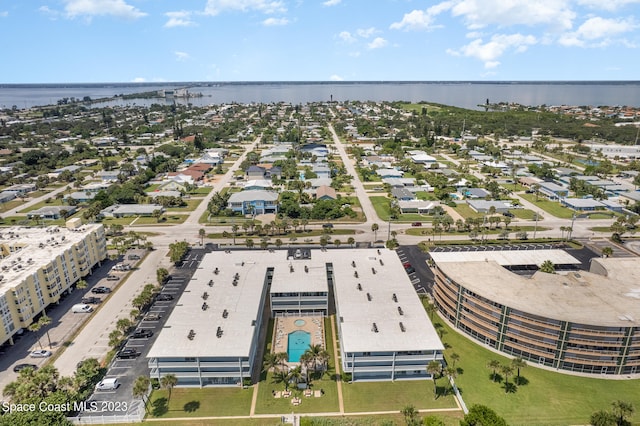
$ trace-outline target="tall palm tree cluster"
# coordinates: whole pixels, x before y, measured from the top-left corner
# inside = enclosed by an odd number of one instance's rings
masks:
[[[8,384],[3,391],[3,398],[11,403],[34,404],[38,408],[41,403],[50,404],[63,404],[70,403],[72,408],[74,403],[84,401],[89,397],[104,371],[96,359],[90,358],[81,362],[73,376],[61,376],[54,366],[48,365],[38,370],[29,367],[21,370],[16,380]],[[51,425],[71,425],[66,417],[70,412],[50,410],[36,410],[32,412],[17,412],[6,413],[0,417],[0,425],[36,424]]]
[[[286,363],[288,356],[287,352],[276,353],[270,352],[265,354],[263,362],[263,371],[268,371],[273,370],[273,381],[276,383],[283,383],[286,391],[291,383],[296,385],[303,382],[310,386],[312,378],[317,373],[326,371],[330,355],[321,345],[310,345],[308,349],[299,358],[300,365],[290,369]]]
[[[506,364],[502,364],[497,360],[489,360],[486,367],[492,371],[491,378],[493,381],[497,381],[499,376],[498,371],[504,376],[505,382],[504,388],[506,393],[510,391],[514,391],[516,385],[521,384],[523,380],[520,375],[521,369],[526,367],[527,365],[526,361],[518,357],[512,359],[511,363]],[[508,383],[509,376],[513,376],[514,372],[518,372],[513,384]]]

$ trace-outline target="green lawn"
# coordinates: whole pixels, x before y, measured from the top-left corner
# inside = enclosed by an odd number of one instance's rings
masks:
[[[168,390],[155,390],[152,394],[148,409],[149,417],[160,418],[183,417],[224,416],[234,416],[249,415],[250,411],[253,388],[244,389],[237,387],[225,388],[173,388],[170,399],[168,399]]]
[[[272,394],[272,390],[279,391],[284,390],[284,384],[280,383],[274,383],[272,379],[273,374],[270,372],[263,381],[260,382],[256,407],[256,414],[300,413],[338,412],[339,410],[336,382],[331,378],[331,374],[325,374],[322,379],[312,381],[312,390],[324,390],[324,395],[320,397],[304,397],[301,391],[294,388],[290,388],[293,393],[292,397],[297,395],[303,402],[297,406],[292,405],[291,398],[275,398]]]
[[[51,198],[49,202],[45,200],[41,201],[42,202],[37,203],[26,209],[20,210],[19,213],[26,213],[35,210],[39,209],[46,206],[63,206],[64,204],[62,200],[63,199],[59,199]]]
[[[525,220],[533,220],[534,218],[534,213],[536,213],[532,210],[526,209],[511,209],[510,212],[517,218]],[[543,218],[539,218],[540,221]]]
[[[548,213],[554,216],[559,218],[563,218],[568,219],[573,217],[574,211],[561,205],[559,202],[554,201],[550,201],[542,196],[539,197],[537,202],[535,194],[530,194],[522,193],[524,194],[519,194],[521,197],[534,204],[538,207],[544,210]]]
[[[198,205],[202,202],[202,199],[198,198],[199,199],[190,199],[186,200],[187,204],[186,206],[182,207],[171,207],[167,208],[167,211],[174,212],[190,212],[196,209]]]
[[[190,195],[206,195],[210,193],[213,189],[212,187],[199,187],[189,192]]]
[[[480,218],[484,216],[484,215],[485,214],[474,211],[468,204],[464,203],[459,203],[461,204],[456,204],[455,211],[460,214],[463,218]]]
[[[504,384],[490,380],[491,371],[485,366],[489,360],[495,359],[504,364],[510,360],[486,349],[453,330],[437,316],[434,321],[442,331],[442,339],[447,349],[444,356],[450,355],[453,351],[461,356],[455,365],[462,373],[458,375],[456,382],[467,405],[482,404],[491,407],[511,425],[551,425],[588,424],[591,413],[600,409],[609,409],[612,400],[621,399],[632,403],[637,410],[631,421],[640,422],[640,396],[638,380],[607,380],[574,376],[558,373],[529,366],[521,370],[521,375],[528,383],[524,385],[518,385],[514,393],[505,393]]]
[[[455,408],[456,404],[446,377],[437,381],[437,385],[439,394],[438,399],[434,398],[433,380],[413,380],[389,382],[370,382],[343,384],[343,395],[346,412],[401,410],[405,406],[412,405],[417,409]]]
[[[162,217],[160,223],[155,217],[141,217],[136,221],[135,221],[134,225],[171,225],[183,223],[189,216],[186,214],[176,214],[170,215],[165,213]]]
[[[15,199],[8,202],[4,203],[0,205],[0,212],[6,212],[17,208],[23,204],[25,203],[21,200],[19,199]]]
[[[388,221],[390,216],[389,203],[390,199],[386,197],[380,196],[371,196],[370,199],[374,208],[379,219],[383,221]],[[406,214],[401,214],[399,218],[392,221],[398,223],[396,222],[431,221],[432,217],[415,213],[408,213]]]

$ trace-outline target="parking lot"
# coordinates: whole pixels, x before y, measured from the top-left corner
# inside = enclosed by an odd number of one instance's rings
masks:
[[[564,244],[560,243],[547,244],[533,243],[524,243],[520,244],[485,245],[472,245],[450,246],[437,246],[430,249],[431,252],[453,252],[476,251],[496,251],[519,250],[539,250],[560,249],[564,248]]]
[[[434,276],[426,262],[429,258],[428,254],[424,253],[416,246],[400,246],[396,251],[403,265],[410,264],[412,268],[408,270],[405,265],[405,271],[410,272],[408,275],[415,289],[418,294],[430,294],[431,292],[434,280]]]
[[[172,311],[186,285],[197,268],[206,250],[202,249],[193,249],[187,255],[182,263],[170,271],[171,274],[162,288],[160,295],[165,295],[166,300],[156,300],[143,315],[142,318],[118,352],[127,351],[135,353],[131,357],[123,358],[116,356],[108,368],[105,378],[117,378],[120,385],[114,390],[107,390],[95,391],[90,400],[89,409],[79,415],[84,416],[100,416],[121,415],[134,412],[139,408],[141,401],[133,398],[133,386],[138,376],[149,376],[150,372],[146,356],[151,347]],[[149,337],[131,337],[133,331],[140,329],[148,330],[154,333]]]

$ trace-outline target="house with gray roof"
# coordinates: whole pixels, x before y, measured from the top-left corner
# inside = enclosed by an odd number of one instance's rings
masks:
[[[503,201],[497,201],[475,200],[467,200],[467,204],[471,207],[470,208],[479,213],[488,213],[492,207],[496,208],[495,209],[496,213],[506,213],[512,206],[508,204]]]
[[[392,197],[398,200],[409,201],[409,200],[413,200],[415,199],[415,195],[410,191],[403,187],[402,188],[396,187],[392,188],[391,189],[391,193]]]
[[[115,218],[137,216],[153,216],[154,212],[159,210],[164,213],[165,209],[161,205],[155,204],[126,204],[120,205],[116,204],[108,207],[100,212],[105,217],[113,217]]]
[[[73,215],[77,211],[76,207],[72,206],[46,206],[39,209],[31,211],[27,213],[27,218],[31,219],[35,218],[46,219],[54,220],[59,219],[63,216],[62,212],[66,212],[66,217]]]
[[[238,212],[244,215],[249,214],[258,214],[277,213],[278,209],[278,193],[270,191],[258,190],[251,190],[231,194],[228,201],[227,208],[235,212]]]

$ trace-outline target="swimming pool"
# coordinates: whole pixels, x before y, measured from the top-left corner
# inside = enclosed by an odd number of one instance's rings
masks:
[[[293,332],[288,335],[288,344],[287,348],[288,358],[288,362],[299,362],[301,355],[309,348],[311,340],[311,334],[304,331],[299,330],[294,332]]]

